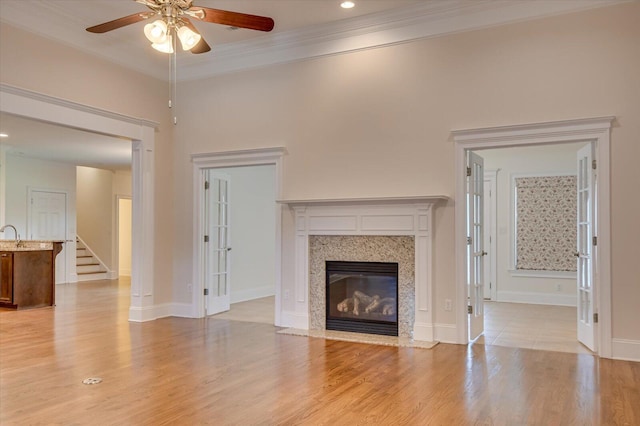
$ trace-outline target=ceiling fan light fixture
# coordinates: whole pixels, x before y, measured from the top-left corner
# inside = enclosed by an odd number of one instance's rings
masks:
[[[193,31],[186,26],[183,26],[178,29],[177,34],[182,46],[183,50],[190,50],[194,47],[199,43],[201,39],[201,35]]]
[[[149,24],[145,25],[144,29],[144,33],[148,40],[156,44],[160,44],[165,42],[168,36],[168,28],[167,23],[162,20],[157,20]]]
[[[171,35],[167,35],[164,42],[158,43],[152,43],[152,47],[157,50],[163,53],[174,53],[173,44],[173,39]]]
[[[353,8],[355,5],[356,4],[352,1],[343,1],[340,5],[342,8],[347,9]]]

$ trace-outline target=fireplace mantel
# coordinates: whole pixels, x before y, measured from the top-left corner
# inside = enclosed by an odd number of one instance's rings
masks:
[[[288,205],[292,207],[317,206],[346,206],[369,205],[373,204],[378,205],[406,204],[425,203],[433,204],[442,201],[448,201],[450,197],[439,195],[431,196],[419,196],[397,197],[358,198],[334,199],[315,199],[293,200],[277,200],[278,203]]]
[[[413,327],[410,333],[415,340],[434,341],[433,289],[432,284],[433,206],[450,198],[445,196],[416,196],[411,197],[360,198],[348,199],[282,200],[278,203],[287,204],[295,213],[295,284],[293,294],[295,306],[295,311],[281,311],[282,326],[304,329],[310,329],[310,314],[309,237],[317,235],[334,236],[413,236],[415,251],[414,261],[415,267],[415,299],[413,304],[415,311]]]

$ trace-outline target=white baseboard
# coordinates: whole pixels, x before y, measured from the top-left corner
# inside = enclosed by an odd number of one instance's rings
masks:
[[[187,318],[197,318],[197,315],[195,314],[195,310],[192,304],[180,303],[172,303],[170,309],[170,316],[180,317]]]
[[[446,343],[458,343],[457,328],[456,324],[443,324],[435,323],[435,330],[434,341]]]
[[[308,330],[309,328],[309,318],[308,314],[303,314],[292,311],[284,311],[283,309],[281,317],[281,327],[294,328]]]
[[[434,328],[433,324],[416,322],[415,321],[413,329],[413,339],[416,341],[422,341],[431,342],[435,341],[434,334]]]
[[[612,358],[614,359],[631,361],[640,362],[640,341],[636,340],[621,339],[617,339],[613,338],[612,341]]]
[[[509,291],[502,291],[498,290],[497,295],[497,301],[501,302],[524,303],[550,305],[571,306],[575,307],[577,304],[577,296],[564,294],[550,293],[519,292]]]
[[[106,272],[107,278],[107,279],[111,280],[118,279],[118,275],[117,271],[110,270]]]
[[[131,276],[131,270],[129,269],[121,269],[118,274],[120,276],[132,277]]]
[[[147,307],[142,307],[144,308],[136,307],[129,307],[129,322],[143,322],[155,320],[157,318],[156,313],[157,306],[151,306]]]
[[[231,290],[231,303],[237,303],[275,295],[275,289],[273,285],[266,286],[256,287],[255,288],[243,290]]]

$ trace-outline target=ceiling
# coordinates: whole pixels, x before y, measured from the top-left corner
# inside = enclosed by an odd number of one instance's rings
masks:
[[[114,170],[130,170],[131,162],[132,143],[131,141],[38,121],[0,112],[0,132],[8,134],[9,138],[3,138],[0,142],[8,147],[6,151],[9,155],[26,157],[90,167]]]
[[[178,51],[178,80],[206,78],[221,73],[390,44],[528,19],[613,4],[624,0],[354,0],[356,6],[350,10],[339,7],[342,0],[194,0],[194,5],[272,17],[275,22],[275,29],[268,33],[244,29],[231,30],[225,26],[194,20],[194,24],[211,46],[213,51],[202,54]],[[143,22],[133,24],[102,34],[87,33],[85,28],[139,12],[150,11],[147,7],[132,0],[0,0],[0,21],[66,44],[161,79],[168,80],[168,55],[155,51],[143,35]]]
[[[241,29],[232,30],[222,25],[193,21],[213,50],[199,55],[178,51],[178,80],[200,79],[240,70],[394,44],[451,33],[470,30],[619,3],[629,0],[354,0],[356,7],[342,10],[339,0],[194,0],[194,5],[272,17],[275,22],[275,29],[270,33]],[[0,21],[93,54],[156,78],[168,80],[168,56],[152,49],[143,34],[143,23],[134,24],[103,34],[87,33],[84,28],[149,9],[133,0],[0,0]],[[10,133],[10,138],[0,140],[2,144],[10,146],[8,153],[103,168],[114,169],[130,167],[131,142],[2,114],[0,118],[0,131]]]

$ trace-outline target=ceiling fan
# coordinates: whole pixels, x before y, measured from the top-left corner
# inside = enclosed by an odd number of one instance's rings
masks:
[[[197,6],[192,5],[193,0],[133,0],[146,6],[152,11],[133,14],[87,28],[86,30],[93,33],[103,33],[155,17],[159,18],[151,23],[145,25],[144,32],[154,48],[165,53],[173,53],[176,37],[180,40],[183,49],[196,54],[208,52],[212,49],[202,37],[189,18],[201,21],[220,24],[238,28],[244,28],[268,32],[274,28],[274,22],[272,18]]]

